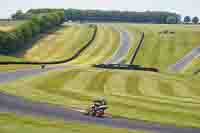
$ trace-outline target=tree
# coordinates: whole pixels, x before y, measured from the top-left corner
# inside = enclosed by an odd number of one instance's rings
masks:
[[[17,46],[18,47],[16,42],[18,41],[17,38],[16,34],[14,33],[16,32],[8,32],[9,38],[7,42],[6,47],[8,54],[11,52],[13,52],[17,50]]]
[[[131,22],[150,23],[167,23],[167,19],[169,16],[173,16],[175,18],[171,19],[173,20],[173,23],[177,23],[181,22],[181,17],[179,14],[170,12],[153,11],[141,12],[120,11],[118,10],[111,11],[99,10],[88,10],[70,9],[31,9],[25,13],[27,18],[30,18],[27,16],[34,15],[43,15],[43,14],[59,12],[61,13],[63,17],[61,22],[65,20],[78,20],[105,21],[114,21]],[[172,22],[172,21],[169,20],[169,22]]]
[[[16,44],[20,46],[19,47],[25,43],[25,40],[22,29],[20,28],[16,28],[14,32],[15,32],[17,39],[17,40]]]
[[[189,16],[185,16],[184,21],[186,23],[190,23],[191,21],[191,17]]]
[[[174,16],[168,16],[166,20],[167,24],[176,24],[177,22],[177,18]]]
[[[23,15],[23,14],[22,10],[17,10],[16,15],[18,16]]]
[[[199,18],[198,17],[194,17],[192,20],[192,21],[194,24],[198,24],[199,22]]]
[[[24,24],[19,26],[19,27],[24,38],[24,42],[30,41],[32,38],[32,27],[30,27],[29,21],[28,23],[24,23]]]
[[[16,13],[12,15],[12,19],[24,19],[25,17],[24,12],[23,14],[22,10],[17,10],[17,12]]]
[[[5,54],[6,53],[8,52],[5,50],[8,50],[4,48],[6,47],[8,40],[8,34],[9,33],[5,32],[0,31],[0,52]]]
[[[0,53],[8,54],[10,53],[14,53],[24,48],[27,42],[31,41],[32,39],[41,33],[49,31],[50,29],[60,25],[64,19],[64,11],[55,11],[57,12],[43,13],[44,14],[31,15],[30,19],[25,21],[24,23],[15,27],[16,28],[11,31],[5,32],[0,31]],[[20,11],[19,11],[15,14],[20,15],[23,13]]]
[[[31,28],[32,32],[32,37],[33,37],[39,34],[40,32],[40,28],[39,24],[34,22],[35,21],[30,21],[29,24]]]

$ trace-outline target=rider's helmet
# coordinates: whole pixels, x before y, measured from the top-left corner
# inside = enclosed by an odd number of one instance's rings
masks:
[[[94,99],[93,102],[98,104],[99,103],[102,105],[107,105],[107,102],[105,98],[104,97],[101,97]]]

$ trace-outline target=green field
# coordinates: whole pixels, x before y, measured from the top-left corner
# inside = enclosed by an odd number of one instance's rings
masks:
[[[85,45],[91,37],[93,33],[93,29],[91,27],[90,29],[88,25],[78,25],[75,24],[71,26],[65,26],[52,34],[53,35],[48,35],[41,39],[36,42],[31,49],[27,50],[24,56],[26,60],[43,61],[50,61],[61,60],[66,59],[71,57],[81,48]],[[117,48],[119,39],[119,34],[115,32],[108,26],[98,25],[98,28],[97,35],[94,41],[89,48],[84,51],[80,56],[78,59],[74,60],[71,64],[83,64],[88,63],[86,64],[97,63],[101,63],[113,54]]]
[[[119,34],[111,26],[120,27],[129,32],[130,39],[132,47],[127,54],[125,58],[125,62],[128,63],[136,45],[139,41],[141,36],[141,32],[144,31],[145,33],[145,37],[144,44],[137,57],[134,63],[142,65],[148,67],[156,67],[164,71],[168,71],[168,66],[175,63],[192,49],[198,46],[200,39],[199,37],[200,33],[200,26],[192,25],[169,25],[137,24],[98,24],[98,30],[97,35],[93,43],[87,50],[83,52],[79,58],[71,62],[71,64],[93,64],[102,63],[113,55],[113,53],[117,50],[119,43]],[[93,31],[85,24],[82,25],[78,24],[74,24],[70,25],[65,25],[59,28],[54,32],[47,34],[43,35],[39,40],[34,43],[32,48],[28,49],[22,56],[25,60],[36,61],[52,61],[65,59],[70,57],[80,49],[91,38]],[[166,29],[170,32],[174,32],[173,34],[167,33],[163,33]],[[0,60],[5,60],[10,58],[0,58]],[[198,63],[194,66],[198,67]]]
[[[119,45],[119,39],[120,41],[119,33],[115,31],[114,30],[112,27],[106,25],[100,24],[102,25],[98,25],[98,30],[97,35],[94,41],[90,47],[83,52],[81,53],[80,57],[79,57],[70,63],[71,64],[95,64],[102,63],[112,56],[117,49]]]
[[[159,68],[164,71],[167,71],[168,65],[173,64],[189,52],[194,48],[198,46],[199,46],[200,38],[199,39],[200,33],[200,26],[196,25],[167,25],[145,24],[124,24],[124,27],[129,28],[127,29],[132,30],[133,33],[136,33],[145,32],[145,37],[143,46],[138,55],[135,61],[135,64],[140,64],[149,67],[155,67]],[[165,30],[168,30],[168,32],[175,32],[173,33],[164,33]]]
[[[42,118],[38,118],[36,119],[32,117],[24,116],[23,117],[17,116],[13,114],[3,113],[5,114],[0,114],[0,132],[3,133],[42,133],[46,132],[51,133],[88,133],[92,131],[94,131],[97,133],[139,133],[143,133],[145,132],[137,131],[131,131],[127,129],[118,129],[110,128],[103,126],[98,126],[91,124],[81,124],[77,122],[69,122],[50,120]]]
[[[45,35],[40,39],[33,44],[32,43],[33,47],[27,50],[24,55],[24,58],[31,61],[56,61],[66,59],[71,57],[79,50],[84,46],[85,46],[88,41],[92,37],[94,30],[94,29],[89,27],[89,25],[79,25],[74,24],[73,26],[68,25],[64,25],[54,32],[50,33],[47,35]]]
[[[78,107],[85,108],[94,97],[104,96],[108,99],[110,108],[109,112],[117,116],[121,116],[130,118],[161,122],[162,123],[169,123],[176,124],[180,126],[191,126],[200,127],[199,112],[200,105],[199,100],[200,93],[199,88],[199,76],[190,77],[184,76],[178,76],[166,74],[160,74],[144,72],[136,72],[113,70],[100,70],[84,67],[80,68],[72,68],[61,71],[46,73],[46,74],[31,78],[25,78],[15,82],[0,87],[0,90],[9,93],[37,101],[47,102],[72,107]]]

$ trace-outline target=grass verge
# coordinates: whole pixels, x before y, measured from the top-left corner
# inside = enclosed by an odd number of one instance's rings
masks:
[[[127,129],[121,129],[111,128],[103,126],[100,126],[92,124],[81,124],[77,122],[67,122],[55,120],[50,120],[42,118],[37,118],[37,119],[32,117],[26,116],[21,117],[14,114],[5,113],[1,113],[0,116],[0,132],[3,133],[41,133],[45,132],[52,133],[88,133],[92,131],[94,131],[97,133],[143,133],[145,132],[137,131],[131,131]]]

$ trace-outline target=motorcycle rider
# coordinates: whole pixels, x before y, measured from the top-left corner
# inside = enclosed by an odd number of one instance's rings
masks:
[[[85,114],[88,115],[99,117],[102,117],[104,115],[104,111],[108,108],[107,105],[107,101],[103,98],[100,98],[93,100],[93,104],[86,110]]]
[[[104,110],[103,111],[108,108],[107,105],[107,100],[106,102],[105,98],[99,98],[94,100],[93,99],[93,104],[91,108],[95,111],[93,112],[96,112],[100,110]]]
[[[43,65],[45,64],[41,65],[41,69],[45,69],[45,65]]]

